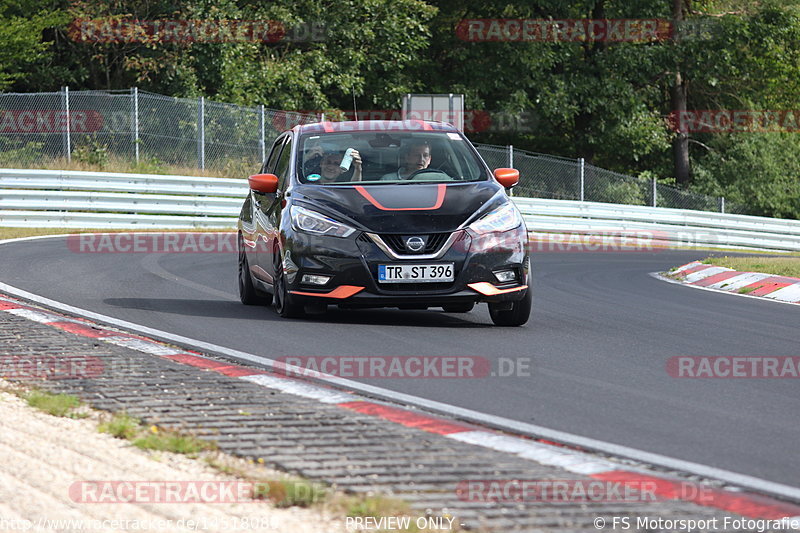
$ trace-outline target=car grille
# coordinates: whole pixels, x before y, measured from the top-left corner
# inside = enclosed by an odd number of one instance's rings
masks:
[[[436,253],[448,238],[451,233],[433,233],[435,234],[419,235],[421,237],[427,237],[426,246],[421,250],[415,253],[405,248],[404,235],[390,234],[385,234],[379,235],[383,240],[393,251],[399,255],[419,255]],[[406,237],[410,236],[408,233]]]
[[[379,287],[382,291],[394,293],[412,293],[417,292],[421,293],[442,292],[449,290],[454,286],[454,282],[433,282],[429,283],[378,283]]]

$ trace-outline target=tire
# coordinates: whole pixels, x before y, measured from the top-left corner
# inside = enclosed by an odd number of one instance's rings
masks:
[[[238,283],[240,300],[245,305],[269,305],[272,300],[272,296],[262,292],[255,288],[250,274],[248,261],[241,234],[238,239]]]
[[[475,304],[474,302],[468,302],[466,303],[460,303],[445,305],[443,307],[444,312],[451,313],[466,313],[470,312],[474,308]]]
[[[524,325],[529,319],[532,306],[532,288],[530,274],[528,280],[528,288],[525,295],[521,300],[513,302],[510,310],[498,310],[496,304],[488,303],[489,311],[491,319],[496,326],[513,327]]]
[[[280,252],[276,250],[274,257],[276,257],[274,283],[274,293],[273,302],[277,314],[283,318],[300,318],[304,316],[304,306],[295,302],[288,290],[286,284],[285,274],[284,274]]]

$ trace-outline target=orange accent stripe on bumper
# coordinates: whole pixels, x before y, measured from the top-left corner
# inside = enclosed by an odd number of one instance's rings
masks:
[[[327,293],[318,293],[295,291],[290,291],[292,294],[306,296],[311,296],[327,298],[343,299],[351,297],[364,289],[364,287],[346,285],[342,285]]]
[[[499,289],[495,287],[495,286],[488,282],[480,282],[478,283],[467,284],[470,288],[484,295],[489,296],[508,293],[523,290],[528,288],[528,285],[519,286],[507,289]]]

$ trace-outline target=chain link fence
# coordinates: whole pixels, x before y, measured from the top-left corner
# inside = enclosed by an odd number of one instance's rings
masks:
[[[749,211],[745,205],[726,203],[724,198],[704,195],[657,183],[654,179],[638,178],[611,171],[585,163],[582,159],[573,159],[516,149],[511,146],[500,146],[475,143],[476,148],[491,168],[512,166],[520,171],[522,178],[513,193],[517,196],[651,206],[745,214]]]
[[[208,101],[204,98],[195,99],[170,97],[131,89],[127,91],[70,91],[66,89],[53,93],[0,93],[0,167],[27,166],[49,160],[102,164],[114,159],[136,164],[143,169],[161,167],[189,167],[220,172],[226,175],[246,175],[259,166],[273,139],[288,126],[318,121],[316,116],[268,109],[263,106],[249,107]]]
[[[175,98],[131,89],[127,91],[70,91],[66,88],[61,91],[48,93],[0,93],[0,167],[40,166],[45,162],[77,162],[99,165],[115,160],[135,165],[142,173],[165,167],[195,168],[231,176],[246,176],[260,165],[273,139],[286,128],[319,120],[314,115],[214,102],[204,99]],[[500,146],[475,144],[491,168],[513,166],[521,171],[523,179],[513,193],[522,196],[744,213],[745,206],[725,204],[724,199],[684,191],[645,179],[628,176],[586,164],[581,159],[571,159]]]

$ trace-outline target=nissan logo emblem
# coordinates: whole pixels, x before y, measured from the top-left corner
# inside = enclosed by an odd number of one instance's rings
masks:
[[[406,248],[410,251],[414,252],[418,252],[422,250],[425,246],[425,241],[420,237],[410,237],[405,241]]]

